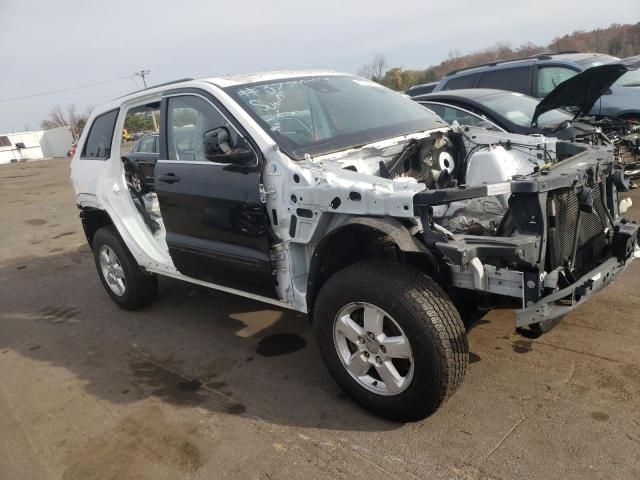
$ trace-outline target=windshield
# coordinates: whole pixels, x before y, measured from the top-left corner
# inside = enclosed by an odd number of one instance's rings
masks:
[[[370,81],[358,77],[326,75],[288,79],[248,84],[231,87],[225,89],[273,138],[283,151],[293,158],[302,159],[305,154],[321,155],[408,134],[448,126],[441,119],[408,98]]]
[[[610,63],[615,61],[619,61],[620,59],[616,57],[607,55],[594,55],[594,56],[581,59],[575,62],[580,65],[585,69]]]
[[[640,86],[640,69],[636,70],[630,71],[620,77],[614,84],[620,86]]]
[[[539,100],[519,93],[511,92],[506,92],[502,94],[490,95],[475,99],[480,103],[512,122],[520,126],[529,127]],[[549,127],[557,125],[566,120],[570,120],[574,117],[563,110],[555,109],[542,114],[538,119],[538,127]]]
[[[576,62],[586,68],[602,65],[608,63],[621,61],[616,57],[605,55],[599,55],[601,56],[592,57]],[[620,86],[640,86],[640,69],[636,70],[630,71],[620,77],[613,85]]]

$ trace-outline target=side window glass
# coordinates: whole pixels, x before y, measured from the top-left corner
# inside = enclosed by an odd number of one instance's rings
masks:
[[[204,139],[204,134],[222,127],[226,128],[229,134],[230,145],[237,145],[238,135],[236,131],[214,106],[203,98],[191,95],[170,97],[168,101],[167,132],[168,154],[169,160],[206,161]]]
[[[445,116],[445,106],[440,104],[423,103],[422,105],[424,106],[436,114],[444,120],[446,121]]]
[[[477,85],[477,88],[491,88],[512,91],[529,94],[531,87],[530,75],[531,69],[528,65],[527,67],[505,68],[487,71],[483,73]]]
[[[134,151],[138,152],[153,153],[153,134],[159,133],[160,117],[160,102],[159,101],[131,108],[127,111],[123,127],[121,133],[121,141],[120,146],[121,156]]]
[[[468,126],[475,126],[485,128],[493,127],[493,125],[485,119],[472,113],[449,106],[438,104],[427,104],[427,107],[436,113],[445,121],[450,124],[456,121],[461,125]]]
[[[549,94],[557,85],[579,73],[571,69],[565,67],[553,66],[548,67],[540,67],[538,71],[535,96],[541,98]]]
[[[155,134],[151,136],[143,137],[139,142],[138,146],[136,150],[137,152],[146,153],[154,153],[154,145],[156,142],[157,137]]]
[[[470,88],[474,88],[479,75],[479,74],[462,75],[451,79],[446,82],[442,89],[445,90],[450,90]]]
[[[103,160],[109,158],[111,153],[111,146],[118,110],[113,110],[97,117],[92,124],[83,148],[81,158],[86,159],[96,159]]]

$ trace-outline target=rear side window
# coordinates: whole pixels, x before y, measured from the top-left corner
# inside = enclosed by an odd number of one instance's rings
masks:
[[[531,90],[531,68],[527,66],[528,67],[507,68],[487,71],[482,74],[477,86],[479,88],[489,88],[513,91],[521,93],[529,94]]]
[[[550,66],[548,67],[541,67],[538,71],[535,96],[541,98],[547,95],[561,83],[579,73],[566,67],[554,66]]]
[[[470,88],[474,88],[479,75],[480,74],[476,74],[464,75],[457,77],[451,79],[446,82],[442,89],[443,90],[450,90]]]
[[[93,159],[104,160],[110,157],[113,133],[118,113],[118,109],[97,116],[92,125],[84,145],[81,158],[86,159]]]

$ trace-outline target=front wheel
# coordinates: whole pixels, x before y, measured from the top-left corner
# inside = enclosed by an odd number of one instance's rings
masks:
[[[452,302],[439,285],[426,275],[411,266],[375,259],[352,265],[334,274],[322,288],[315,303],[314,316],[314,329],[323,359],[334,379],[356,402],[373,413],[397,421],[415,421],[429,416],[454,392],[463,380],[468,360],[468,345],[464,325]]]

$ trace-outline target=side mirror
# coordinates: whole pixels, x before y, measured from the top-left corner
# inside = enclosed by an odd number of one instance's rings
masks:
[[[256,155],[244,139],[240,137],[236,145],[234,145],[229,131],[226,127],[220,127],[204,133],[203,138],[205,158],[209,161],[217,163],[244,165],[248,165],[256,162]]]
[[[217,157],[225,154],[231,151],[232,148],[230,134],[228,129],[224,127],[221,127],[205,132],[203,136],[204,152],[206,158],[211,161],[218,161]]]

